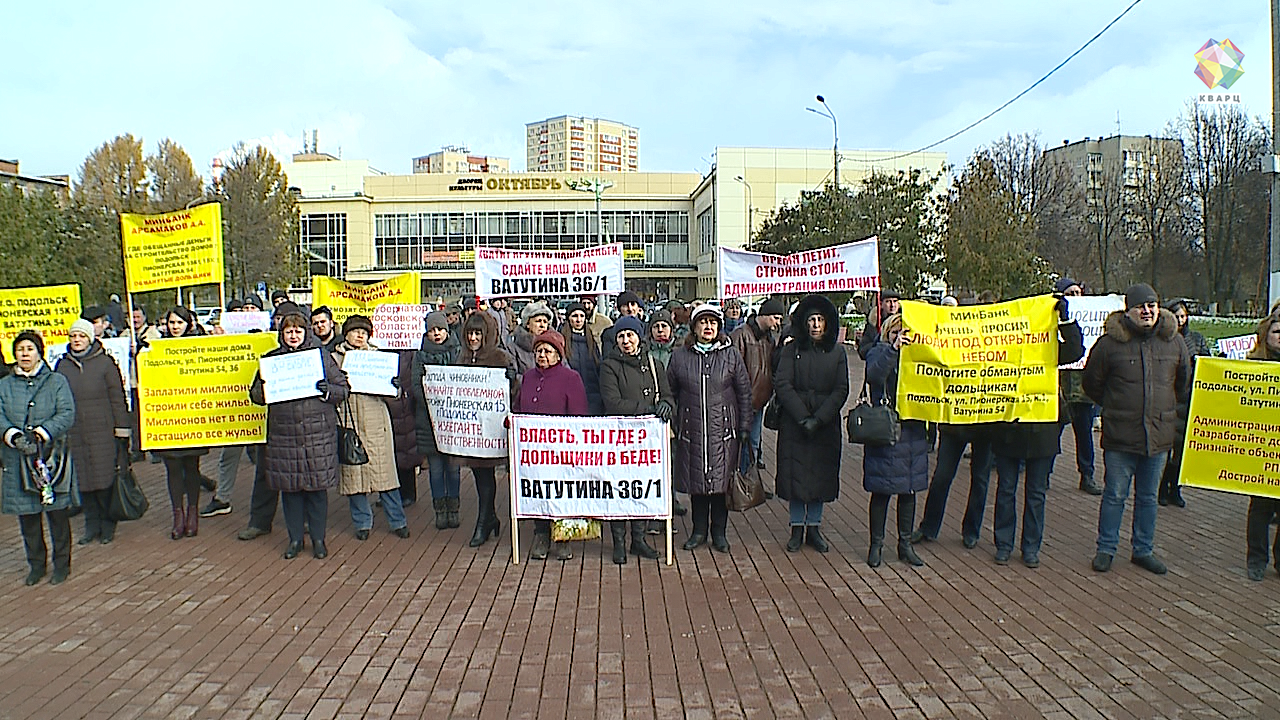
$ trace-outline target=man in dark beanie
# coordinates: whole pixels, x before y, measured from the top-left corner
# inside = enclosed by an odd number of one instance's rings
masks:
[[[865,360],[872,346],[879,342],[879,329],[884,320],[891,316],[900,312],[900,293],[893,290],[885,290],[880,293],[876,308],[868,316],[867,321],[862,332],[857,339],[857,351],[860,357]]]
[[[772,357],[778,341],[778,332],[782,325],[786,307],[778,298],[768,298],[760,307],[758,312],[729,333],[731,343],[743,358],[751,383],[753,413],[749,446],[744,443],[742,448],[741,469],[745,472],[753,454],[758,467],[764,469],[764,464],[760,456],[763,408],[773,392]]]
[[[333,319],[332,312],[328,306],[323,305],[311,311],[311,330],[321,342],[325,351],[331,353],[341,339],[337,331],[337,327]]]
[[[1118,545],[1120,527],[1131,483],[1135,488],[1132,527],[1132,563],[1160,576],[1168,571],[1165,565],[1153,552],[1158,486],[1171,449],[1179,436],[1178,407],[1189,400],[1191,368],[1188,349],[1177,333],[1177,322],[1171,312],[1160,307],[1157,293],[1147,284],[1136,284],[1125,292],[1126,311],[1113,311],[1106,320],[1104,333],[1092,348],[1086,363],[1082,384],[1085,393],[1102,408],[1103,427],[1104,485],[1100,510],[1097,550],[1092,566],[1097,573],[1109,571]]]

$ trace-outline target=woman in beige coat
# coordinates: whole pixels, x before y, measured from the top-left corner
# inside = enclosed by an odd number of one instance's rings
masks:
[[[373,513],[368,500],[368,492],[378,492],[389,527],[398,537],[409,538],[409,532],[400,494],[390,414],[381,396],[352,392],[338,408],[340,422],[353,424],[369,457],[369,462],[362,465],[342,465],[339,487],[340,494],[347,496],[357,539],[367,540],[373,525]],[[377,350],[369,341],[373,332],[370,318],[360,315],[352,315],[343,323],[342,330],[345,339],[334,348],[335,359],[342,365],[347,352]],[[398,386],[398,378],[392,378],[398,391],[403,392]]]

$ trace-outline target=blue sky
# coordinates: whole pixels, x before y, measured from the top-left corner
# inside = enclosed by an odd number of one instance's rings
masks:
[[[149,151],[164,136],[183,144],[205,176],[213,156],[239,141],[260,141],[280,153],[300,148],[303,129],[318,129],[321,149],[398,173],[410,173],[411,159],[452,143],[511,158],[513,170],[524,168],[524,123],[563,114],[607,117],[640,127],[642,171],[707,171],[715,146],[830,147],[831,122],[804,110],[822,93],[839,118],[841,149],[914,149],[945,137],[995,108],[1044,74],[1126,8],[1132,0],[1027,0],[786,2],[743,0],[630,3],[564,1],[412,2],[405,0],[153,2],[73,2],[9,4],[4,13],[10,62],[0,123],[0,158],[21,160],[23,173],[75,173],[87,152],[119,133],[141,135]],[[979,127],[942,146],[953,164],[1007,132],[1036,132],[1049,145],[1117,131],[1157,135],[1204,86],[1194,75],[1194,52],[1207,40],[1228,37],[1243,50],[1245,75],[1233,87],[1252,114],[1270,117],[1270,18],[1266,2],[1205,3],[1201,0],[1142,0],[1119,24],[1032,93]]]

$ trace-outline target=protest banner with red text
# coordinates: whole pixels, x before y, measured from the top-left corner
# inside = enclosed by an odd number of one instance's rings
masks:
[[[510,388],[505,368],[430,365],[425,367],[422,383],[438,449],[441,453],[460,456],[499,458],[508,456],[507,433],[504,425],[510,406]]]
[[[512,441],[511,494],[514,518],[536,518],[667,519],[671,500],[669,444],[665,423],[653,417],[585,417],[530,415],[512,415],[510,424]]]
[[[878,239],[874,236],[865,240],[838,246],[808,250],[784,256],[720,247],[718,256],[719,268],[720,297],[727,298],[760,295],[869,291],[879,291]]]
[[[616,295],[624,290],[624,257],[622,244],[616,243],[574,251],[532,250],[514,250],[485,247],[475,247],[476,294],[479,298],[541,296]]]

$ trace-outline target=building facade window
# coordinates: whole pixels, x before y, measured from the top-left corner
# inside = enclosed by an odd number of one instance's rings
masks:
[[[597,243],[597,217],[594,211],[550,211],[529,211],[445,213],[391,213],[374,215],[374,235],[376,270],[396,270],[429,267],[469,267],[471,259],[463,260],[461,254],[479,246],[545,250],[573,250],[591,246]],[[607,210],[603,212],[605,242],[621,242],[626,250],[645,250],[647,264],[688,266],[689,220],[687,212],[675,210]]]
[[[300,242],[299,246],[304,262],[303,286],[309,286],[311,277],[317,275],[339,278],[345,278],[347,267],[347,215],[343,213],[301,214],[300,221]]]

